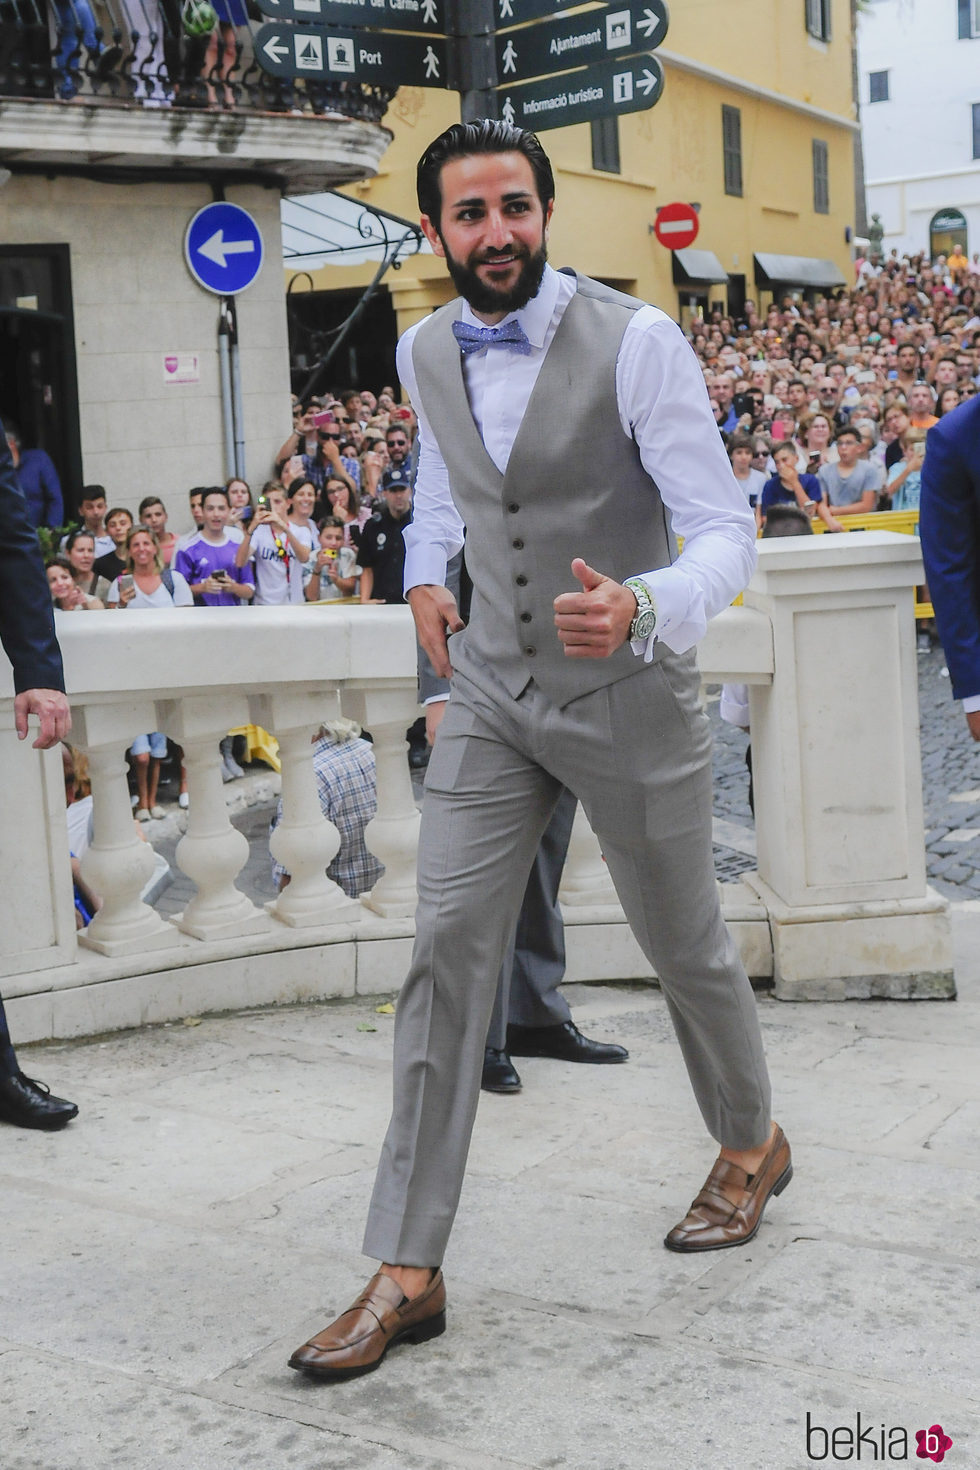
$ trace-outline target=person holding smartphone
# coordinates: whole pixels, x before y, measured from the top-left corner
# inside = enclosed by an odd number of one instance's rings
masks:
[[[188,583],[196,606],[239,606],[253,598],[255,591],[253,575],[249,567],[236,561],[236,555],[247,542],[248,537],[238,546],[226,539],[225,530],[231,510],[228,492],[222,487],[211,487],[204,493],[202,502],[203,526],[199,535],[177,553],[175,568]]]
[[[234,565],[254,583],[256,605],[279,605],[304,602],[303,568],[312,555],[311,537],[305,528],[292,524],[288,518],[287,494],[280,485],[270,483],[264,489],[253,517],[244,530],[244,537],[235,554]]]

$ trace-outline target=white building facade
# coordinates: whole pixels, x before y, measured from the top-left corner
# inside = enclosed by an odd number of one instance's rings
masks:
[[[884,229],[883,252],[946,254],[959,242],[971,260],[980,253],[980,0],[870,0],[860,19],[858,34],[861,115],[869,218],[877,213]]]

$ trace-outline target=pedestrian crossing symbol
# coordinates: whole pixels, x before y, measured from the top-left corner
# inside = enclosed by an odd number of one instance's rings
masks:
[[[355,57],[353,40],[347,38],[329,38],[327,43],[328,49],[328,64],[331,72],[342,72],[353,73],[355,69]]]
[[[633,73],[628,71],[613,75],[613,102],[619,104],[629,102],[633,99]]]
[[[294,38],[295,63],[297,70],[304,70],[320,72],[323,68],[322,42],[319,36],[296,34]]]

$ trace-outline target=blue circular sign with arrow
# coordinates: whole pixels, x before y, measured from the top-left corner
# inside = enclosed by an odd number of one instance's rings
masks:
[[[215,294],[232,295],[243,291],[253,283],[261,269],[263,258],[263,242],[258,226],[250,214],[239,206],[225,202],[214,202],[200,209],[189,222],[184,241],[184,256],[190,272],[203,288]]]

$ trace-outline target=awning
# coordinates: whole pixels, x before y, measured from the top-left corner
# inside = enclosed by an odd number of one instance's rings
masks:
[[[793,286],[807,288],[833,288],[846,286],[847,282],[838,267],[831,260],[764,253],[755,253],[755,285],[761,287]]]
[[[420,252],[432,253],[419,226],[374,206],[334,191],[299,198],[285,197],[281,203],[284,266],[310,270],[328,263],[351,265],[388,260],[389,264]]]
[[[672,251],[673,281],[675,285],[727,283],[730,277],[712,251],[689,248]]]

